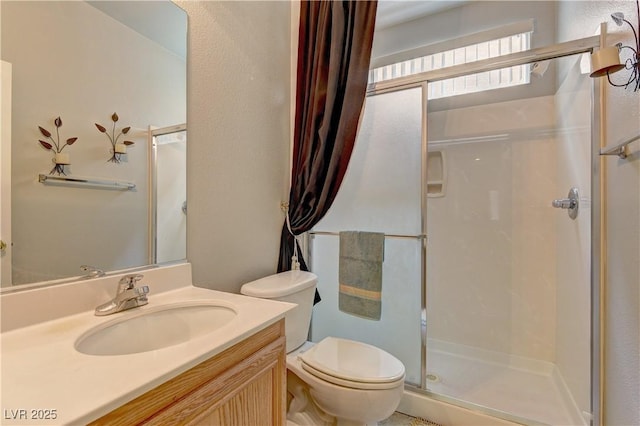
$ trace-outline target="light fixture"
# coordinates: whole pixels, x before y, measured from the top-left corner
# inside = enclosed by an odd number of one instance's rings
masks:
[[[591,77],[598,77],[606,75],[609,82],[612,86],[625,88],[632,87],[634,92],[640,90],[640,41],[638,33],[632,24],[625,18],[623,13],[619,12],[615,12],[610,16],[618,26],[622,26],[624,23],[628,24],[632,31],[634,36],[635,46],[625,46],[620,43],[615,46],[603,48],[596,51],[591,55]],[[614,82],[611,79],[611,74],[624,69],[629,70],[629,75],[626,81]],[[636,0],[636,5],[638,21],[638,27],[640,30],[640,0]],[[620,55],[627,56],[623,64],[620,60]]]
[[[619,45],[602,48],[592,53],[591,58],[591,72],[590,77],[601,77],[607,75],[612,74],[625,68],[625,65],[620,63],[619,51],[622,44],[617,44]]]

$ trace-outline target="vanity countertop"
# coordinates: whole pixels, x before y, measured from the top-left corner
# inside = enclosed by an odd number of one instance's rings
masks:
[[[148,305],[104,317],[95,316],[93,310],[82,312],[3,332],[0,341],[1,354],[2,392],[1,396],[2,424],[85,424],[94,420],[241,341],[258,331],[280,320],[293,305],[284,303],[259,299],[186,285],[176,289],[155,294],[151,288]],[[80,353],[74,347],[75,340],[94,326],[162,305],[189,302],[217,302],[235,307],[237,315],[233,320],[219,329],[177,345],[153,351],[125,355],[97,356]]]

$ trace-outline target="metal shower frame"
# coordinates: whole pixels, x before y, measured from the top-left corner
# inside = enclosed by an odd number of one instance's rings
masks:
[[[604,211],[603,186],[603,165],[599,153],[605,139],[604,116],[604,86],[599,79],[592,79],[591,124],[591,192],[592,208],[591,223],[591,403],[592,426],[602,426],[603,351],[601,297],[603,290],[604,258],[602,254],[604,247],[603,229]],[[591,52],[595,49],[605,45],[606,28],[603,24],[600,36],[594,36],[479,61],[425,72],[409,76],[397,78],[368,85],[367,96],[371,96],[413,88],[422,88],[422,98],[421,163],[421,235],[427,235],[426,217],[427,207],[427,172],[426,167],[428,155],[427,122],[428,84],[432,82],[520,65]],[[421,382],[419,386],[408,384],[404,386],[406,390],[486,414],[521,423],[524,419],[502,412],[434,393],[427,389],[426,351],[427,337],[426,321],[421,321]],[[426,318],[427,295],[426,286],[426,270],[427,238],[422,238],[421,252],[421,318]]]
[[[149,163],[148,167],[149,173],[149,205],[148,234],[149,232],[148,249],[149,257],[148,262],[151,266],[157,264],[157,181],[157,145],[155,141],[155,137],[188,130],[185,122],[184,124],[175,125],[153,129],[150,125],[148,131],[148,159]]]

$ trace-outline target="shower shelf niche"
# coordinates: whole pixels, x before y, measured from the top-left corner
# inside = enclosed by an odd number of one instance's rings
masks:
[[[428,151],[427,168],[427,196],[432,198],[444,196],[446,191],[446,172],[445,153],[441,151]]]

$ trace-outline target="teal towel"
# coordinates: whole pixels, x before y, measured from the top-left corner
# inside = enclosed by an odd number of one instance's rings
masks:
[[[372,232],[345,231],[340,233],[339,278],[339,309],[344,312],[369,319],[380,320],[381,314],[382,266],[384,255],[384,234]]]

